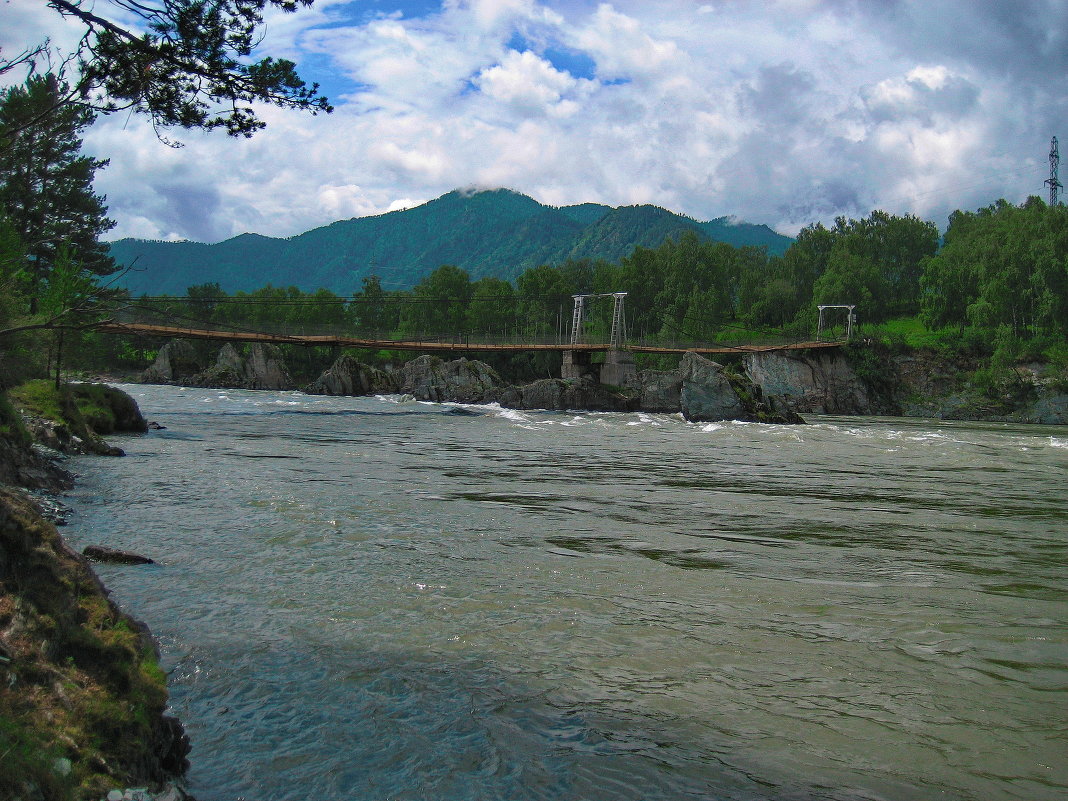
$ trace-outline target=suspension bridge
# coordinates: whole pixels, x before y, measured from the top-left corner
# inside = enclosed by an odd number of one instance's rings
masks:
[[[624,304],[627,292],[614,293],[574,295],[571,323],[568,332],[559,331],[555,337],[541,340],[523,335],[486,337],[463,332],[448,336],[441,335],[399,338],[376,336],[356,336],[342,332],[321,333],[251,330],[224,326],[184,325],[145,319],[143,315],[129,313],[100,323],[94,328],[104,333],[139,336],[269,344],[428,352],[473,353],[559,352],[563,355],[562,378],[574,378],[590,370],[592,353],[606,353],[605,362],[601,369],[601,381],[618,385],[634,372],[634,354],[681,354],[689,352],[705,355],[743,354],[766,352],[837,348],[849,342],[855,321],[854,306],[819,306],[819,323],[815,340],[744,343],[645,342],[628,337]],[[607,341],[590,341],[588,330],[590,300],[612,298],[613,309]],[[824,311],[838,307],[848,311],[845,338],[825,336]]]

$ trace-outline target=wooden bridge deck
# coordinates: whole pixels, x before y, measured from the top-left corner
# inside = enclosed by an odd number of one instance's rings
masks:
[[[239,331],[223,331],[134,323],[106,322],[97,326],[97,330],[108,333],[225,341],[258,342],[272,344],[291,344],[307,346],[335,346],[357,348],[419,351],[511,352],[528,351],[587,351],[600,352],[610,350],[611,346],[605,343],[596,344],[494,343],[471,342],[463,340],[441,341],[410,340],[404,341],[359,338],[336,335],[300,335]],[[692,352],[703,354],[746,353],[840,347],[844,342],[807,341],[788,344],[774,344],[718,345],[686,347],[671,347],[655,345],[627,345],[623,349],[636,353],[677,354]]]

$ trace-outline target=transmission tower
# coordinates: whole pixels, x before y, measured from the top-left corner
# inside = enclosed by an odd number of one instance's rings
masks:
[[[1051,142],[1051,147],[1049,155],[1050,169],[1050,178],[1043,182],[1049,186],[1049,206],[1057,206],[1059,202],[1059,190],[1063,188],[1058,179],[1059,158],[1058,141],[1055,135]]]

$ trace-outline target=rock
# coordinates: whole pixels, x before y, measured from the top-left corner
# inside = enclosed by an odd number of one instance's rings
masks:
[[[154,728],[154,737],[156,752],[159,763],[166,772],[176,776],[184,774],[189,766],[188,755],[191,750],[190,740],[178,718],[168,715],[162,715]]]
[[[1042,388],[1028,415],[1028,422],[1047,425],[1062,424],[1068,424],[1068,393],[1054,388]]]
[[[560,410],[631,411],[636,407],[637,400],[634,396],[609,389],[584,376],[578,379],[543,379],[524,386],[505,388],[494,393],[496,401],[506,408]]]
[[[73,434],[68,426],[47,419],[30,416],[24,416],[24,423],[26,428],[34,438],[35,445],[60,454],[89,454],[113,456],[125,456],[124,451],[120,448],[108,445],[103,439],[90,430],[83,430],[84,437]]]
[[[303,390],[308,394],[336,396],[351,396],[394,393],[398,390],[397,382],[393,375],[360,362],[350,355],[345,354],[340,357],[314,381]]]
[[[476,403],[484,400],[487,393],[500,384],[500,377],[492,368],[480,361],[462,358],[442,364],[449,400],[464,403]]]
[[[482,362],[463,358],[444,363],[439,357],[423,355],[403,365],[397,372],[398,391],[411,394],[418,400],[439,402],[450,401],[468,403],[486,402],[493,395],[500,382],[500,378],[494,370]]]
[[[245,365],[245,372],[248,382],[247,389],[258,389],[287,390],[295,387],[282,357],[280,349],[276,346],[262,343],[254,343],[249,347]]]
[[[127,432],[144,433],[149,428],[136,402],[131,396],[119,389],[105,384],[71,384],[70,389],[89,427],[98,435],[105,435],[117,432]]]
[[[293,389],[293,383],[277,346],[260,343],[250,344],[246,356],[241,355],[232,343],[226,343],[220,350],[213,366],[190,377],[187,382],[191,386],[234,389],[259,389],[280,390]]]
[[[712,422],[724,420],[738,420],[751,419],[742,399],[724,374],[722,365],[688,351],[683,357],[679,367],[682,383],[680,393],[680,409],[685,419],[696,422]]]
[[[677,370],[662,371],[658,370],[645,370],[637,373],[636,377],[627,385],[638,392],[638,407],[644,411],[671,413],[678,413],[681,408],[681,393],[683,381],[681,372]]]
[[[796,412],[809,412],[821,414],[871,414],[889,409],[874,410],[872,400],[864,384],[858,377],[842,353],[823,351],[805,353],[776,351],[747,354],[744,361],[746,373],[767,397],[778,396],[785,407]]]
[[[196,350],[192,344],[185,340],[173,340],[166,343],[161,347],[153,364],[145,370],[141,377],[141,383],[158,384],[167,384],[179,382],[203,370],[204,366],[201,362]]]
[[[35,446],[13,441],[0,435],[0,484],[5,484],[56,492],[71,488],[74,476],[56,463],[61,455],[53,450],[43,453]]]
[[[82,554],[88,558],[100,562],[122,564],[155,564],[154,560],[136,553],[97,545],[89,545],[83,549]]]

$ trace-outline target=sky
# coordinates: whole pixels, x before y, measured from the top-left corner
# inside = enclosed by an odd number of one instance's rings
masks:
[[[953,209],[973,210],[1003,198],[1018,204],[1031,195],[1048,196],[1050,138],[1064,137],[1068,185],[1068,0],[720,0],[712,2],[677,0],[320,0],[295,14],[268,13],[260,52],[295,61],[304,80],[318,82],[336,109],[326,116],[264,107],[267,129],[249,140],[185,130],[167,132],[184,147],[165,146],[144,118],[126,112],[99,119],[85,135],[85,151],[111,160],[95,181],[118,225],[107,236],[216,242],[247,231],[284,238],[331,222],[418,205],[453,189],[509,187],[550,205],[596,202],[613,206],[650,203],[702,220],[730,216],[793,235],[806,224],[867,216],[873,209],[924,217],[944,228]],[[48,34],[59,47],[77,32],[45,7],[45,0],[0,0],[0,46],[7,55]]]

